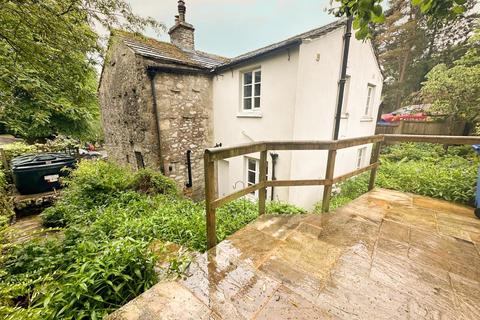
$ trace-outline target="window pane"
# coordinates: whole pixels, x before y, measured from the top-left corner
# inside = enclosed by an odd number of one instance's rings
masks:
[[[251,110],[252,108],[252,102],[251,98],[245,98],[244,101],[244,109],[247,110]]]
[[[256,83],[260,83],[261,81],[261,71],[257,71],[256,73],[255,71],[255,81]]]
[[[259,84],[255,84],[255,96],[260,96],[261,92],[261,85]]]
[[[256,176],[255,172],[253,172],[249,171],[248,174],[248,182],[251,183],[255,184],[256,180]]]
[[[248,169],[255,172],[256,170],[256,161],[254,160],[249,159],[248,162]]]
[[[252,86],[250,85],[246,85],[248,86],[244,86],[244,96],[245,98],[253,96],[252,95]]]
[[[252,73],[250,72],[246,73],[244,73],[244,84],[251,84],[252,82]]]
[[[254,108],[260,108],[260,97],[255,97],[257,98],[253,98],[255,99],[255,103]]]

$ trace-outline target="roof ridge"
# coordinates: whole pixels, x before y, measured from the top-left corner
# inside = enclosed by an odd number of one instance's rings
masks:
[[[250,51],[230,59],[231,60],[226,63],[217,67],[229,66],[230,65],[239,63],[257,56],[258,55],[264,54],[283,47],[291,45],[306,39],[310,37],[310,36],[317,37],[329,32],[330,30],[335,29],[345,24],[346,24],[347,18],[341,18],[320,27],[315,28],[305,32],[292,36],[281,41],[273,43],[255,50]]]

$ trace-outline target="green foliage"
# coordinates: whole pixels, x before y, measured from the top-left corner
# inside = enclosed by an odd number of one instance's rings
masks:
[[[61,199],[52,207],[44,211],[42,215],[45,227],[64,227],[64,236],[44,242],[30,242],[9,250],[5,256],[6,261],[0,264],[0,317],[15,319],[80,319],[101,318],[147,289],[157,281],[154,270],[156,258],[151,251],[154,246],[156,253],[166,251],[166,245],[158,249],[157,240],[162,244],[171,242],[193,250],[206,251],[205,203],[195,203],[180,196],[174,182],[151,170],[141,170],[135,173],[119,166],[105,161],[82,161],[65,182],[67,186]],[[221,241],[258,217],[258,204],[246,199],[242,199],[227,204],[217,209],[217,238]],[[189,255],[179,253],[168,259],[169,266],[162,274],[174,276],[182,275],[189,263]],[[304,213],[302,209],[282,203],[272,202],[267,205],[267,213]]]
[[[379,0],[335,0],[339,5],[333,10],[337,16],[354,16],[354,22],[353,26],[356,31],[356,39],[365,39],[371,37],[374,25],[383,23],[385,19],[382,6],[387,1]],[[419,8],[422,13],[429,17],[430,21],[436,21],[444,19],[453,19],[466,11],[467,7],[465,6],[466,0],[410,0],[412,6]]]
[[[411,4],[411,0],[391,0],[385,14],[385,22],[377,26],[373,38],[373,43],[376,49],[385,79],[382,99],[385,113],[396,110],[403,106],[415,104],[428,103],[428,101],[423,101],[419,92],[427,74],[435,65],[440,64],[450,65],[467,51],[471,46],[468,39],[474,26],[475,18],[479,16],[473,8],[477,1],[467,0],[464,5],[468,11],[451,19],[432,22],[426,14]]]
[[[173,180],[169,179],[162,175],[157,173],[150,169],[145,169],[139,171],[133,178],[132,185],[133,189],[139,192],[150,194],[168,194],[174,196],[178,195],[177,186]]]
[[[470,146],[460,147],[451,147],[446,150],[438,145],[434,145],[415,143],[389,146],[381,157],[381,165],[377,174],[376,186],[379,187],[422,195],[470,205],[474,204],[477,173],[479,161]],[[332,198],[331,208],[340,207],[367,192],[369,174],[367,173],[346,181],[339,186],[341,191]]]
[[[307,210],[305,210],[294,205],[293,205],[279,201],[270,201],[272,202],[267,202],[266,207],[266,213],[271,214],[305,214]]]
[[[102,48],[99,44],[99,37],[94,30],[93,25],[102,25],[107,28],[116,27],[137,31],[151,25],[158,30],[159,24],[150,18],[144,19],[133,14],[128,3],[123,0],[46,0],[42,1],[30,0],[1,1],[0,22],[1,27],[0,34],[0,121],[9,132],[31,139],[46,137],[60,133],[85,139],[98,135],[99,111],[96,94],[97,84],[97,75],[94,67],[97,62],[95,58],[102,55]]]
[[[433,110],[442,113],[455,115],[457,118],[465,120],[472,123],[478,122],[480,114],[480,50],[478,44],[478,39],[480,36],[480,28],[477,27],[476,33],[471,39],[472,48],[462,57],[456,61],[452,67],[442,64],[435,66],[426,76],[427,80],[423,83],[422,94],[425,100],[433,103]]]
[[[8,224],[10,220],[14,215],[12,200],[10,198],[7,191],[7,182],[5,177],[5,173],[0,169],[0,243],[2,240],[2,229]]]

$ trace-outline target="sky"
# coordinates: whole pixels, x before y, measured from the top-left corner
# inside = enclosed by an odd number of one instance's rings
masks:
[[[330,6],[330,0],[185,0],[187,9],[186,21],[194,25],[195,29],[195,38],[196,49],[228,57],[233,57],[285,39],[289,37],[326,24],[335,20],[335,17],[326,11]],[[177,0],[128,0],[134,12],[142,16],[150,16],[170,28],[174,23],[174,17],[177,13]],[[169,42],[169,37],[167,32],[157,36],[154,31],[148,30],[145,35]]]

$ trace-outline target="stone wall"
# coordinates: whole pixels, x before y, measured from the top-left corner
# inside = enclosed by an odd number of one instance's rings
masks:
[[[101,106],[103,127],[105,136],[105,147],[108,153],[108,157],[114,161],[123,165],[128,165],[135,169],[140,167],[139,160],[143,160],[145,166],[156,170],[160,170],[160,164],[158,138],[158,133],[155,121],[150,81],[145,70],[145,64],[144,59],[138,57],[116,37],[112,37],[101,79],[99,90],[99,98]]]
[[[203,157],[204,149],[212,146],[213,135],[212,76],[200,74],[190,74],[156,73],[155,81],[161,136],[161,150],[165,175],[172,177],[184,191],[186,195],[198,200],[204,198],[204,176]],[[193,183],[191,188],[185,188],[188,181],[187,163],[187,150],[191,150],[191,162]]]

